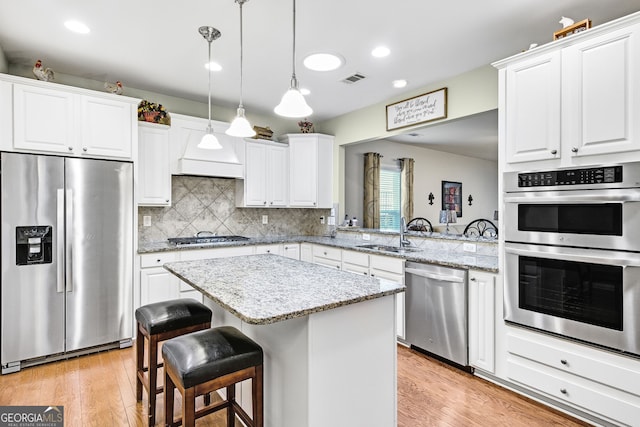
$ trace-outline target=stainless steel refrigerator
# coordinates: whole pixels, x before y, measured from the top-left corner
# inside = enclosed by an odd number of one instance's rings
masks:
[[[68,353],[87,349],[93,350],[109,344],[129,345],[132,337],[133,227],[133,175],[131,163],[111,161],[11,153],[0,153],[1,283],[1,328],[0,345],[2,373],[14,372],[24,366],[63,357]]]

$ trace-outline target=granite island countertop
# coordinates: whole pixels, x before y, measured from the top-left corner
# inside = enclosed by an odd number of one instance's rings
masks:
[[[402,292],[406,289],[404,285],[383,279],[346,272],[327,267],[269,254],[166,263],[166,269],[244,321],[250,324],[267,324],[303,316]]]
[[[415,252],[395,253],[369,249],[360,247],[361,244],[371,243],[359,239],[342,237],[334,238],[322,236],[274,236],[272,237],[252,238],[242,241],[201,245],[177,246],[167,241],[142,244],[138,249],[138,254],[157,253],[171,251],[184,251],[202,249],[260,245],[282,243],[312,243],[372,254],[400,258],[410,261],[429,263],[456,268],[481,270],[494,273],[498,272],[498,256],[469,253],[452,252],[441,249],[437,246]]]

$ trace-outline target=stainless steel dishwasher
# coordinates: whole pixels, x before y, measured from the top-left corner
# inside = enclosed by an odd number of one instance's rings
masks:
[[[468,366],[467,299],[467,271],[463,270],[413,262],[407,262],[405,267],[406,301],[406,340],[412,346],[453,362],[464,367]]]

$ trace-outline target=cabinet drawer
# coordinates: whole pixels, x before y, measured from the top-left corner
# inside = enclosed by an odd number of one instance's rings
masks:
[[[342,264],[338,259],[337,261],[332,259],[320,257],[315,257],[314,255],[313,259],[313,263],[316,264],[325,266],[330,267],[336,269],[341,269],[342,265]]]
[[[360,265],[357,265],[343,262],[342,267],[343,271],[356,273],[364,275],[369,275],[369,269],[368,267],[364,267]]]
[[[325,246],[313,245],[313,254],[314,258],[317,257],[325,258],[341,262],[342,256],[342,250],[339,248]]]
[[[507,362],[507,374],[510,379],[538,390],[563,402],[583,409],[628,425],[636,425],[640,411],[640,399],[611,388],[590,382],[582,378],[559,371],[516,356],[510,356]]]
[[[342,253],[342,261],[349,264],[362,266],[368,268],[369,266],[369,255],[365,253],[353,251],[344,250]]]
[[[163,252],[165,253],[142,254],[140,260],[140,267],[143,268],[157,267],[169,262],[174,262],[177,258],[177,253],[173,252]]]
[[[629,369],[624,366],[634,363],[630,360],[616,355],[603,355],[602,359],[590,356],[592,349],[586,349],[571,343],[566,342],[558,343],[558,347],[550,343],[511,334],[507,334],[507,350],[511,353],[562,371],[576,375],[640,396],[640,362],[635,363],[639,366],[635,369]]]
[[[400,275],[404,274],[404,259],[374,255],[370,255],[370,267],[378,270],[382,270],[393,273],[400,274]]]

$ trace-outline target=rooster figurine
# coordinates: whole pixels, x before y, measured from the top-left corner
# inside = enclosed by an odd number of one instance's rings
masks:
[[[106,91],[117,95],[121,95],[123,91],[123,87],[121,82],[119,81],[114,82],[116,83],[105,82],[104,87]]]
[[[33,73],[35,77],[39,80],[46,81],[52,81],[54,78],[54,73],[52,69],[48,68],[44,68],[40,59],[38,59],[35,64],[33,68]]]
[[[562,23],[563,28],[566,28],[574,24],[574,20],[570,18],[562,16],[560,21],[559,22],[561,25]]]

